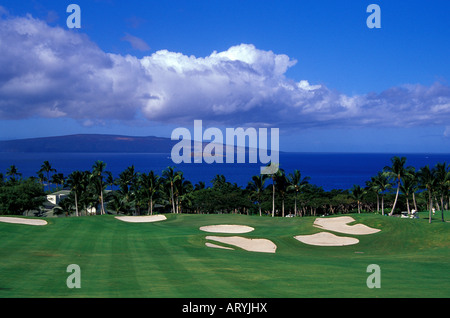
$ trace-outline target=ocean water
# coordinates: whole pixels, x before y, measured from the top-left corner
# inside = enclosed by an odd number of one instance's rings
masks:
[[[160,175],[167,166],[174,166],[178,171],[183,171],[185,178],[194,184],[203,180],[207,186],[211,186],[211,180],[218,174],[223,174],[227,180],[244,188],[254,175],[259,174],[261,163],[253,164],[245,163],[225,164],[190,163],[174,164],[170,158],[170,154],[145,154],[89,153],[0,153],[0,172],[4,174],[10,165],[15,165],[23,177],[36,176],[38,171],[45,160],[49,161],[53,168],[66,176],[76,170],[91,170],[92,166],[96,160],[102,160],[107,164],[106,168],[116,177],[129,166],[134,165],[137,172],[148,172],[152,170]],[[365,186],[365,182],[386,166],[391,164],[391,159],[394,155],[407,157],[406,166],[413,166],[418,169],[426,165],[432,167],[439,162],[445,162],[450,163],[450,154],[389,154],[347,153],[280,153],[280,167],[284,169],[286,173],[290,173],[297,169],[301,172],[303,177],[307,176],[311,178],[310,183],[320,186],[325,190],[338,189],[349,189],[355,184]]]

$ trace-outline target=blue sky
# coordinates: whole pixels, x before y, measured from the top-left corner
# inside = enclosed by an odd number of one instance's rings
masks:
[[[202,119],[205,127],[275,127],[280,129],[280,148],[287,151],[356,152],[450,152],[450,26],[448,1],[287,1],[247,0],[121,1],[117,0],[27,1],[3,0],[0,4],[0,51],[5,52],[0,59],[0,139],[9,139],[83,133],[169,136],[175,127],[193,128],[193,119]],[[373,2],[381,7],[381,29],[368,29],[366,7]],[[81,7],[81,29],[68,29],[66,8],[73,2]]]

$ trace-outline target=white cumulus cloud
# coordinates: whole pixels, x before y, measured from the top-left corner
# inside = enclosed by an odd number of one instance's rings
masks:
[[[401,126],[448,125],[450,114],[450,87],[441,83],[425,86],[417,84],[393,87],[380,93],[350,96],[304,79],[297,81],[286,77],[286,71],[298,62],[287,55],[259,49],[251,44],[239,44],[221,52],[215,51],[204,57],[189,56],[182,53],[162,50],[141,58],[130,55],[111,54],[103,51],[85,35],[58,27],[51,27],[46,22],[30,17],[1,17],[6,10],[0,6],[0,119],[19,119],[31,117],[69,117],[91,125],[108,120],[132,121],[137,115],[142,115],[150,121],[191,125],[194,119],[201,119],[207,124],[218,124],[238,126],[258,123],[265,126],[292,127],[298,128],[320,126],[338,127],[379,126],[390,127]],[[129,35],[124,39],[139,49],[147,49],[148,45]]]
[[[151,81],[150,76],[146,74],[137,58],[130,56],[123,56],[105,53],[85,35],[67,31],[61,28],[49,26],[44,22],[28,16],[23,18],[0,19],[0,90],[0,119],[20,119],[34,116],[51,117],[69,117],[77,119],[115,118],[132,119],[146,95],[140,89],[142,83]]]

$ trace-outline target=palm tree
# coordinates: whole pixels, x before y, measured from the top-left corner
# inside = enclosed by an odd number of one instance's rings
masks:
[[[382,215],[384,215],[384,193],[392,187],[392,185],[389,180],[389,174],[386,172],[381,171],[374,177],[372,177],[372,183],[375,188],[377,192],[377,199],[379,194],[381,197],[381,207]]]
[[[116,191],[111,194],[109,202],[107,204],[109,210],[112,210],[116,212],[116,214],[122,213],[120,212],[126,213],[127,204],[125,200],[125,197],[121,195],[118,191]]]
[[[147,215],[153,215],[153,201],[154,197],[158,192],[160,188],[161,184],[161,180],[159,176],[154,173],[154,171],[150,171],[148,174],[144,173],[140,175],[139,182],[140,185],[142,189],[143,194],[148,203],[148,208]]]
[[[213,187],[218,188],[222,187],[223,186],[227,183],[226,178],[223,174],[219,175],[220,174],[216,174],[216,175],[211,181],[213,185]]]
[[[261,207],[261,196],[264,189],[264,184],[268,177],[268,175],[254,175],[256,176],[252,176],[252,181],[248,182],[247,188],[251,193],[254,197],[255,196],[258,203],[259,213],[260,216],[262,216]]]
[[[199,181],[196,185],[195,183],[194,189],[195,191],[205,189],[206,187],[205,182],[203,181]]]
[[[394,204],[390,213],[389,212],[389,216],[393,215],[398,198],[398,196],[400,189],[401,182],[404,177],[408,173],[406,168],[404,166],[406,162],[406,157],[402,157],[394,156],[395,157],[391,158],[392,166],[386,166],[384,169],[388,174],[391,179],[397,182],[397,190],[395,199]]]
[[[427,190],[429,195],[429,223],[431,223],[432,207],[433,206],[432,197],[433,191],[434,191],[437,184],[435,176],[433,170],[429,168],[429,165],[424,166],[426,167],[421,168],[418,172],[419,180],[422,188]]]
[[[191,182],[189,180],[185,180],[184,175],[183,177],[183,172],[177,172],[177,177],[174,182],[174,193],[176,205],[176,213],[182,213],[182,203],[187,201],[189,205],[190,203],[190,195],[193,190],[193,186]]]
[[[448,194],[448,192],[450,185],[450,172],[446,163],[442,163],[437,163],[435,167],[435,174],[437,190],[439,190],[441,197],[440,195],[441,203],[441,218],[443,222],[444,220],[444,196]]]
[[[352,189],[351,190],[351,196],[357,203],[358,214],[359,213],[361,213],[361,203],[363,199],[363,198],[366,193],[365,189],[358,185],[354,185]]]
[[[408,174],[403,178],[403,184],[400,185],[400,189],[406,197],[407,209],[408,214],[410,214],[409,197],[409,196],[414,190],[415,185],[414,180],[412,175]]]
[[[77,170],[77,171],[72,172],[68,177],[66,181],[67,186],[69,187],[74,194],[75,200],[75,206],[76,216],[79,216],[79,212],[78,205],[79,199],[81,196],[83,189],[85,177],[83,173]]]
[[[40,171],[37,172],[39,183],[40,183],[43,190],[44,190],[44,184],[45,178],[44,174]]]
[[[115,180],[113,176],[111,171],[105,171],[106,177],[106,181],[105,179],[106,184],[112,188],[112,187],[115,183]]]
[[[116,180],[119,187],[123,194],[128,194],[130,191],[135,180],[137,176],[134,165],[127,167],[124,171],[119,174],[119,178]]]
[[[48,182],[47,186],[48,190],[50,190],[50,186],[51,180],[49,176],[50,172],[56,172],[56,169],[52,168],[51,163],[50,165],[49,161],[44,161],[44,162],[41,166],[41,170],[40,168],[39,172],[45,172],[47,175],[47,182]]]
[[[287,188],[289,184],[288,180],[283,169],[278,169],[277,173],[275,175],[275,179],[276,187],[281,197],[282,203],[282,216],[283,218],[285,214],[284,210],[285,195],[286,197]]]
[[[65,177],[64,177],[63,173],[57,173],[59,174],[54,174],[51,179],[52,183],[56,184],[58,187],[59,185],[61,188],[65,181]]]
[[[103,173],[106,167],[106,163],[102,162],[104,161],[97,160],[94,164],[92,168],[93,169],[92,174],[93,180],[91,180],[95,183],[99,183],[97,189],[99,193],[100,197],[101,210],[100,213],[101,215],[106,214],[104,207],[104,198],[103,194],[104,190],[103,181]]]
[[[10,176],[12,181],[13,181],[17,180],[14,178],[17,176],[21,176],[22,174],[18,172],[18,170],[16,166],[15,165],[11,165],[7,170],[6,172],[6,176]]]
[[[172,213],[175,213],[175,209],[174,192],[174,182],[179,178],[180,178],[178,174],[173,170],[176,168],[172,167],[167,167],[162,173],[162,177],[165,178],[166,181],[169,185],[170,183],[170,193],[172,209]]]
[[[370,177],[372,178],[368,181],[366,181],[366,188],[364,188],[368,191],[374,192],[376,194],[377,198],[377,211],[378,213],[380,209],[379,198],[379,187],[375,182],[375,177]]]
[[[410,179],[411,185],[411,189],[413,202],[415,211],[418,211],[415,194],[419,188],[419,178],[415,168],[413,167],[409,167],[408,172],[408,178]]]
[[[59,202],[57,206],[54,209],[54,213],[57,215],[64,213],[65,213],[67,217],[71,212],[73,208],[73,204],[72,200],[74,200],[70,197],[67,197]]]
[[[137,187],[138,174],[136,173],[134,165],[127,167],[124,171],[120,173],[118,178],[116,182],[119,187],[118,193],[120,196],[121,206],[125,209],[132,209],[131,204],[135,195],[134,191]]]
[[[297,214],[297,202],[298,194],[302,192],[303,190],[307,185],[309,183],[310,177],[306,177],[302,178],[300,171],[296,169],[293,174],[289,174],[288,177],[289,184],[287,190],[292,191],[295,193],[294,198],[294,216],[298,215]]]
[[[267,167],[272,167],[268,169],[268,170],[273,173],[269,174],[272,180],[272,217],[274,217],[275,211],[275,193],[276,175],[277,171],[278,173],[279,168],[279,164],[275,164],[271,163],[266,166]],[[274,165],[276,169],[272,169]]]

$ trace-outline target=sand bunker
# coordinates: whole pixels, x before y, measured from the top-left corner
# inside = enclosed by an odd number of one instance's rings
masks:
[[[222,246],[215,244],[207,242],[207,243],[204,244],[208,247],[217,248],[230,250],[234,250],[233,248],[229,247]]]
[[[321,232],[316,234],[308,235],[302,235],[294,236],[294,238],[306,244],[312,245],[323,246],[342,246],[351,245],[359,243],[359,239],[348,237],[343,237],[337,236],[331,233],[325,232]]]
[[[233,245],[248,251],[259,252],[271,253],[275,253],[277,247],[274,243],[269,240],[265,239],[250,239],[242,237],[237,236],[225,237],[211,236],[207,236],[206,239],[221,242],[226,244]]]
[[[209,226],[206,226],[200,227],[200,230],[208,232],[217,233],[246,233],[250,232],[254,230],[254,228],[248,226],[242,225],[213,225]]]
[[[31,219],[12,217],[0,217],[0,222],[10,223],[19,224],[33,225],[40,226],[47,225],[47,221],[38,219]]]
[[[137,223],[144,223],[162,221],[168,219],[163,215],[153,215],[151,216],[116,216],[115,218],[122,221],[126,222]]]
[[[353,222],[355,221],[352,217],[344,216],[343,217],[325,218],[317,218],[314,223],[315,227],[336,232],[348,234],[361,235],[372,234],[380,231],[379,229],[375,229],[367,226],[363,224],[347,225],[347,223]]]

